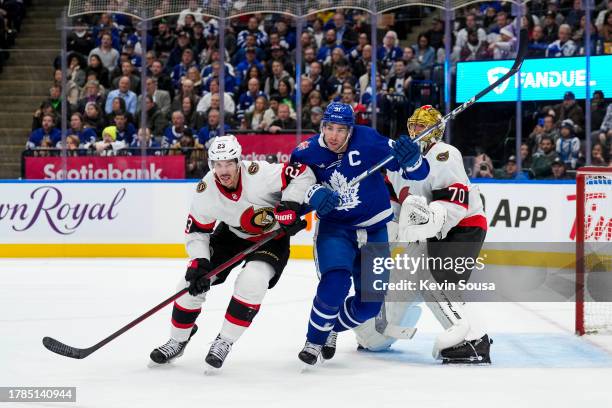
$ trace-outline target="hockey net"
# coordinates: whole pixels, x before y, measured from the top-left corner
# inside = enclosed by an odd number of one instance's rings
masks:
[[[578,170],[576,181],[577,192],[576,203],[576,333],[580,335],[587,333],[612,332],[612,305],[610,301],[612,269],[612,168],[585,167]]]

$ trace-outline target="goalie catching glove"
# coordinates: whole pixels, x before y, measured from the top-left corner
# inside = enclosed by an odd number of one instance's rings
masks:
[[[424,197],[415,195],[409,195],[402,204],[400,215],[398,239],[403,242],[411,242],[424,241],[428,238],[437,237],[442,238],[439,236],[446,220],[447,212],[445,207],[439,203],[434,201],[428,205]]]

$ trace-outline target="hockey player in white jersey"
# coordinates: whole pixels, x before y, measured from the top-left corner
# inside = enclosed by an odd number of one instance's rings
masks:
[[[464,168],[461,153],[454,147],[441,141],[445,129],[440,129],[421,140],[421,148],[424,156],[430,164],[430,172],[424,180],[406,180],[395,172],[387,172],[388,179],[391,183],[399,204],[394,206],[399,214],[399,224],[397,228],[397,242],[427,242],[428,257],[477,257],[487,232],[487,222],[478,188],[470,183]],[[433,353],[435,358],[441,359],[445,363],[490,363],[489,349],[492,342],[480,326],[470,305],[460,301],[451,301],[443,292],[423,294],[428,306],[446,331],[436,339]],[[377,351],[389,347],[396,339],[378,332],[389,323],[399,326],[408,324],[413,326],[420,317],[420,298],[413,301],[404,303],[386,302],[377,321],[373,320],[355,330],[358,342],[362,348]],[[442,119],[441,113],[428,104],[415,110],[408,122],[409,136],[414,139],[422,131]],[[437,282],[455,282],[469,279],[470,271],[460,273],[431,269],[429,272]]]
[[[150,359],[159,364],[167,363],[182,355],[187,344],[198,328],[195,323],[210,287],[224,282],[230,272],[231,267],[208,280],[204,276],[213,269],[252,245],[264,235],[280,228],[290,232],[299,220],[299,211],[307,189],[315,183],[315,176],[307,166],[299,164],[270,164],[264,161],[241,161],[241,146],[233,135],[215,138],[208,151],[210,171],[197,185],[186,226],[186,249],[190,259],[186,274],[179,282],[179,290],[188,287],[188,293],[177,299],[173,307],[171,322],[171,337],[169,341],[151,352]],[[215,369],[221,367],[232,346],[249,326],[258,312],[266,291],[276,284],[289,258],[289,234],[281,234],[278,238],[271,240],[245,258],[245,264],[236,279],[233,295],[229,303],[221,329],[204,361]]]

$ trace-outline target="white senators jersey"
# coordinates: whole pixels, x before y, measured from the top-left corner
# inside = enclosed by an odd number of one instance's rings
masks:
[[[274,206],[281,200],[303,203],[306,190],[316,182],[315,176],[311,169],[301,164],[273,164],[263,161],[241,161],[238,187],[230,192],[218,182],[212,170],[197,184],[186,226],[186,248],[190,258],[205,258],[210,259],[209,238],[217,222],[224,222],[234,234],[243,239],[257,240],[258,236],[279,228],[273,213]]]
[[[471,184],[465,171],[461,154],[454,146],[439,141],[432,145],[423,153],[430,166],[430,172],[424,180],[417,181],[413,180],[405,180],[398,172],[387,172],[388,178],[391,183],[400,204],[410,194],[423,196],[429,202],[435,201],[445,206],[447,213],[446,221],[441,231],[441,238],[445,238],[449,230],[456,226],[471,227],[477,227],[487,230],[487,223],[479,190],[477,186]]]

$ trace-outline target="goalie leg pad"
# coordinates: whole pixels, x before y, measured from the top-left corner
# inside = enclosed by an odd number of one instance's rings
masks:
[[[383,305],[380,314],[375,318],[369,320],[362,325],[354,329],[358,344],[362,347],[371,351],[381,351],[389,348],[398,339],[411,339],[416,331],[416,325],[421,315],[422,309],[417,303],[395,302],[388,302]]]
[[[383,351],[389,348],[397,339],[379,333],[375,328],[375,319],[370,319],[363,324],[353,329],[356,335],[357,342],[361,347],[370,351]]]

